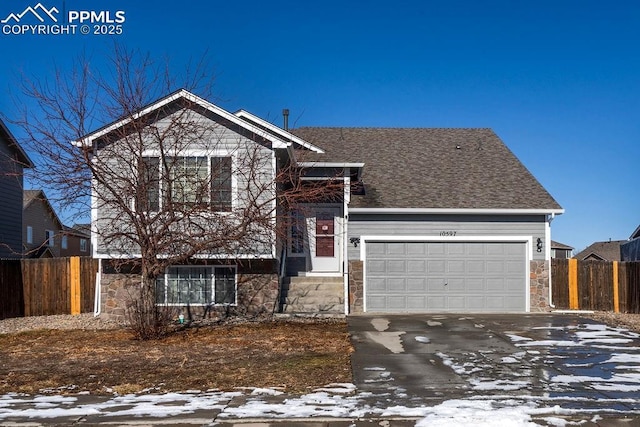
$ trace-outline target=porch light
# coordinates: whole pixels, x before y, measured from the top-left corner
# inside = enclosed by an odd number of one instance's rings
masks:
[[[360,238],[358,237],[352,237],[351,239],[350,237],[350,242],[355,246],[353,247],[358,247],[358,245],[360,242]]]
[[[537,252],[542,252],[543,244],[541,238],[537,238],[536,247],[537,245]]]

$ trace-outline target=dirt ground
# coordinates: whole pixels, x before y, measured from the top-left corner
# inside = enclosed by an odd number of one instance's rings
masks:
[[[275,321],[232,325],[212,326],[186,329],[160,341],[136,341],[127,329],[91,330],[63,330],[43,329],[17,333],[0,334],[0,395],[11,392],[32,393],[76,393],[85,391],[94,394],[157,392],[216,389],[229,390],[245,387],[280,387],[287,392],[303,392],[332,383],[351,382],[350,355],[352,351],[345,320],[307,322]]]

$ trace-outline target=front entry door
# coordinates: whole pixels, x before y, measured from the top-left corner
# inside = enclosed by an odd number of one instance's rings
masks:
[[[340,242],[340,231],[339,214],[340,210],[335,208],[315,208],[313,216],[309,218],[308,226],[309,244],[311,263],[311,271],[324,273],[335,272],[340,272],[340,261],[341,257]]]

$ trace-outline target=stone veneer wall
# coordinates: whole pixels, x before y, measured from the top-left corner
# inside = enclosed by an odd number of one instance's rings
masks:
[[[550,310],[549,299],[549,280],[550,274],[549,265],[549,261],[530,261],[530,312],[545,312]]]
[[[550,310],[549,301],[549,261],[530,261],[530,312],[544,312]],[[349,261],[349,305],[350,313],[363,313],[363,261]]]
[[[363,262],[358,260],[352,260],[348,262],[349,266],[349,313],[361,313],[364,311],[363,300]]]
[[[238,304],[234,306],[217,306],[205,307],[201,306],[181,307],[172,307],[176,316],[181,313],[187,318],[217,317],[223,315],[256,316],[273,313],[277,308],[279,286],[277,274],[238,274],[237,298]],[[140,284],[140,276],[135,274],[103,274],[101,276],[101,316],[107,319],[122,323],[127,322],[127,310],[131,301],[137,297]]]

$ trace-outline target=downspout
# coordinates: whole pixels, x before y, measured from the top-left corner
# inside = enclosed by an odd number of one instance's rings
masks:
[[[343,228],[342,232],[343,240],[343,276],[344,298],[344,309],[345,315],[349,315],[349,275],[348,252],[348,206],[350,199],[350,176],[343,176],[344,193],[343,202]]]
[[[98,270],[96,274],[95,286],[94,305],[94,317],[100,316],[101,312],[101,282],[102,264],[102,260],[100,257],[98,260]]]
[[[551,237],[550,228],[551,223],[555,217],[555,213],[551,213],[548,217],[545,233],[546,234],[545,239],[547,242],[545,246],[546,253],[545,258],[548,258],[549,266],[549,275],[548,273],[549,279],[549,305],[552,309],[556,308],[553,302],[552,281],[551,255],[550,257],[551,250],[551,246],[550,237]]]

